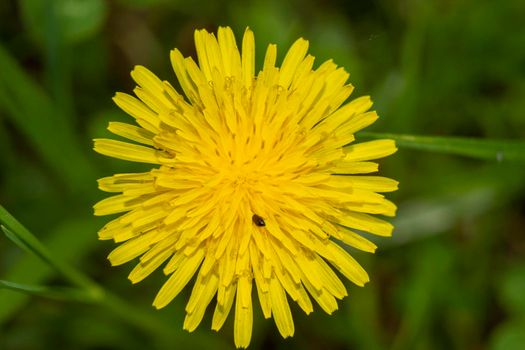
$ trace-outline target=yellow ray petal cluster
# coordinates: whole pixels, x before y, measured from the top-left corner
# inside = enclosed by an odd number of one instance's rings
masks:
[[[183,328],[191,332],[199,325],[209,304],[216,299],[211,328],[219,331],[234,306],[234,339],[237,347],[247,347],[251,340],[253,312],[252,289],[257,293],[264,317],[273,319],[282,337],[294,336],[294,327],[289,302],[294,300],[307,314],[313,311],[312,299],[328,314],[338,309],[337,300],[348,295],[339,275],[362,287],[369,279],[367,273],[340,244],[345,244],[371,253],[377,247],[354,230],[385,236],[391,235],[393,225],[371,214],[394,216],[397,207],[380,193],[397,190],[397,182],[384,177],[363,174],[376,172],[378,167],[374,160],[394,153],[396,148],[393,140],[381,140],[354,144],[354,134],[378,119],[369,96],[346,102],[353,89],[347,82],[348,74],[329,60],[314,69],[314,57],[307,54],[308,41],[299,38],[289,49],[280,67],[276,66],[277,47],[268,45],[262,69],[256,75],[254,34],[249,29],[245,31],[240,52],[231,28],[218,28],[217,36],[201,29],[194,32],[198,62],[174,49],[171,53],[171,61],[183,94],[142,66],[136,66],[131,75],[137,84],[134,96],[118,92],[113,99],[117,105],[135,119],[136,125],[110,123],[109,130],[131,142],[96,139],[94,149],[101,154],[131,161],[154,164],[150,172],[114,175],[99,180],[99,189],[116,194],[94,205],[95,215],[123,214],[100,229],[99,239],[111,239],[120,244],[108,257],[114,266],[139,258],[129,277],[136,284],[162,266],[167,279],[152,303],[157,309],[167,306],[196,275]]]

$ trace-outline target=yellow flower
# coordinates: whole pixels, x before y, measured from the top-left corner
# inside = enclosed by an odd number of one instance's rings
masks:
[[[280,334],[285,338],[294,334],[294,326],[288,300],[292,299],[307,313],[313,312],[312,297],[327,314],[337,310],[337,301],[348,294],[334,268],[356,285],[362,286],[370,280],[364,269],[350,256],[341,243],[369,252],[375,252],[375,245],[351,229],[389,237],[393,228],[391,224],[370,214],[394,215],[397,207],[378,193],[397,190],[397,182],[384,177],[356,175],[377,172],[378,164],[370,161],[395,153],[396,148],[393,140],[381,140],[352,144],[356,132],[378,119],[368,95],[345,103],[353,89],[343,69],[328,61],[313,70],[314,56],[307,55],[308,41],[299,38],[288,51],[280,68],[276,66],[276,45],[268,45],[262,70],[256,75],[254,34],[248,28],[245,32],[240,53],[231,28],[218,29],[217,37],[203,29],[195,32],[198,64],[175,49],[171,53],[172,65],[185,96],[142,66],[137,66],[130,74],[139,86],[133,91],[139,99],[123,93],[116,93],[115,103],[134,118],[138,125],[110,122],[109,131],[136,143],[96,138],[94,149],[101,154],[126,160],[154,164],[156,168],[144,173],[119,174],[99,179],[99,189],[119,193],[94,205],[95,216],[127,212],[100,229],[99,237],[121,243],[108,257],[112,265],[120,265],[141,256],[128,278],[135,284],[164,264],[163,272],[169,276],[152,303],[157,308],[163,308],[175,298],[196,273],[196,279],[186,309],[184,329],[192,332],[201,321],[209,304],[216,295],[216,302],[211,329],[220,330],[235,300],[234,339],[237,347],[247,347],[250,342],[253,318],[252,287],[254,282],[264,317],[273,317]]]

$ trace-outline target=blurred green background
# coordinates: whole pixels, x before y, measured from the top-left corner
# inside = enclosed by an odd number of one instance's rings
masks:
[[[169,307],[157,312],[150,305],[164,278],[160,272],[133,287],[126,278],[133,264],[111,269],[105,257],[115,245],[97,240],[96,232],[109,218],[93,218],[91,205],[106,195],[96,189],[96,178],[119,172],[146,170],[148,166],[104,158],[91,151],[92,138],[110,136],[105,127],[110,120],[132,120],[111,103],[115,91],[130,92],[134,85],[129,74],[135,64],[145,65],[164,79],[176,82],[169,61],[169,50],[176,46],[186,55],[193,55],[193,29],[205,27],[214,32],[218,25],[230,25],[240,37],[247,25],[254,29],[259,62],[269,41],[277,44],[281,56],[299,35],[309,39],[317,64],[330,58],[350,72],[356,95],[371,94],[381,118],[370,130],[395,133],[486,138],[524,139],[525,133],[525,4],[523,0],[488,1],[390,0],[358,1],[328,0],[257,1],[149,0],[0,0],[0,203],[39,237],[54,254],[82,270],[106,288],[166,326],[163,332],[137,325],[107,308],[30,296],[0,289],[0,349],[232,349],[233,315],[218,335],[209,330],[212,315],[208,314],[197,331],[191,335],[182,330],[183,311],[190,289],[185,290]],[[308,317],[293,305],[296,337],[283,341],[271,320],[264,320],[256,301],[252,349],[476,349],[509,350],[525,348],[525,164],[504,159],[482,160],[403,149],[382,163],[382,174],[400,180],[400,190],[391,197],[400,206],[393,239],[375,239],[380,248],[375,255],[352,252],[372,276],[364,289],[347,284],[350,293],[333,316],[326,315],[318,308]],[[0,240],[0,279],[27,284],[68,285],[55,272],[2,236]]]

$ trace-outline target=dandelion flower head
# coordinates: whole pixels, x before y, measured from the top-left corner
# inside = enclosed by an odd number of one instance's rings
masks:
[[[101,154],[130,161],[152,164],[154,169],[141,173],[116,174],[99,180],[99,189],[116,194],[94,205],[95,215],[123,214],[99,230],[99,239],[111,239],[120,244],[108,257],[112,265],[120,265],[140,257],[128,278],[136,284],[161,266],[167,278],[152,304],[158,309],[169,304],[195,276],[191,294],[187,303],[183,328],[191,332],[199,325],[209,304],[214,306],[211,329],[220,330],[234,304],[234,340],[237,347],[247,347],[251,340],[253,317],[252,289],[256,290],[264,318],[273,318],[282,337],[293,336],[294,328],[289,302],[294,300],[307,314],[313,311],[312,299],[329,315],[338,308],[337,300],[348,295],[340,275],[361,287],[369,280],[369,276],[344,248],[348,246],[373,253],[377,246],[360,235],[360,231],[382,236],[391,236],[392,224],[371,214],[394,216],[397,207],[380,193],[397,190],[397,182],[381,176],[362,175],[376,172],[379,166],[373,161],[397,151],[393,140],[382,140],[354,143],[354,134],[378,119],[368,96],[347,101],[354,87],[346,82],[349,75],[330,60],[314,69],[314,57],[307,53],[308,41],[299,38],[289,49],[280,67],[276,66],[277,48],[272,44],[267,47],[262,68],[256,75],[254,34],[246,29],[239,51],[232,29],[219,28],[216,36],[202,29],[194,32],[198,63],[174,49],[169,57],[183,93],[142,66],[136,66],[130,75],[138,85],[134,90],[136,97],[117,92],[114,102],[135,120],[135,125],[111,121],[108,130],[128,140],[95,139],[94,149]]]

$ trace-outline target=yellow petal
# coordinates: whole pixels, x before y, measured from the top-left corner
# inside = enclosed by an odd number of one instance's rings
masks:
[[[344,160],[338,162],[332,167],[330,169],[331,174],[359,174],[370,173],[378,171],[378,164],[373,162],[360,162],[348,161]]]
[[[235,313],[234,332],[234,341],[237,348],[247,348],[250,343],[252,333],[253,319],[253,315],[251,293],[252,286],[251,279],[243,275],[238,282]]]
[[[348,245],[363,251],[374,253],[377,247],[374,243],[366,239],[360,235],[352,231],[342,227],[338,228],[338,234],[336,238]]]
[[[218,286],[219,277],[215,274],[211,274],[203,277],[199,275],[192,291],[190,299],[186,307],[187,314],[184,321],[183,328],[189,332],[193,332],[201,322],[207,307],[216,293]]]
[[[129,124],[117,122],[109,122],[108,130],[115,134],[140,143],[152,146],[154,145],[153,140],[154,134],[149,131],[139,127],[134,126]]]
[[[159,129],[159,123],[160,121],[158,115],[150,109],[142,102],[130,95],[123,93],[117,92],[113,98],[113,101],[124,111],[128,114],[132,116],[136,119],[137,123],[147,130],[153,133],[158,133]]]
[[[378,176],[342,176],[334,175],[324,181],[323,184],[327,186],[339,188],[355,188],[367,190],[377,192],[389,192],[394,191],[398,189],[398,181],[384,177]]]
[[[212,330],[218,331],[223,325],[231,309],[235,295],[237,284],[231,284],[228,286],[219,285],[219,294],[223,294],[222,303],[218,301],[214,313],[212,321]]]
[[[353,257],[337,244],[331,241],[328,245],[328,249],[331,255],[332,256],[326,257],[341,273],[351,281],[357,285],[362,286],[370,280],[366,272]]]
[[[381,236],[387,237],[392,235],[393,225],[383,220],[374,217],[370,215],[358,213],[345,213],[344,215],[338,218],[340,224],[347,227],[356,229],[364,231]]]
[[[145,252],[150,248],[150,244],[153,237],[156,232],[149,232],[151,233],[144,234],[140,236],[127,241],[119,246],[115,249],[109,254],[108,258],[113,266],[117,266],[125,263],[137,257]]]
[[[156,254],[154,258],[145,262],[139,262],[131,272],[128,277],[133,284],[137,283],[141,281],[148,276],[154,271],[173,254],[172,251],[166,250],[163,253]]]
[[[385,157],[394,153],[397,151],[394,140],[376,140],[372,141],[369,141],[346,147],[345,150],[347,152],[345,158],[346,161],[354,161],[352,162],[371,160]]]
[[[103,178],[97,180],[99,189],[103,191],[110,192],[122,192],[128,189],[138,187],[148,186],[153,183],[153,178],[149,171],[144,173],[117,174],[112,176]]]
[[[159,158],[160,152],[152,148],[141,146],[119,141],[108,139],[94,139],[94,150],[99,153],[108,156],[125,160],[144,163],[161,164]]]
[[[241,75],[241,59],[234,35],[232,30],[228,27],[219,27],[218,32],[218,42],[221,54],[223,61],[225,76],[240,77]]]
[[[270,289],[269,291],[272,311],[275,323],[281,335],[285,338],[293,336],[294,332],[294,325],[291,313],[287,299],[283,288],[277,278],[273,277],[270,281]]]
[[[255,44],[253,32],[248,28],[247,28],[244,33],[242,45],[242,78],[244,85],[247,89],[251,89],[253,80],[255,75]]]
[[[173,69],[182,88],[185,94],[191,102],[198,102],[198,94],[195,85],[187,73],[185,60],[183,56],[179,50],[175,49],[170,52],[170,57]]]
[[[100,201],[94,205],[94,214],[97,216],[108,215],[122,212],[129,211],[140,206],[142,203],[143,198],[140,196],[116,195],[111,197],[104,199]]]
[[[372,106],[372,102],[369,96],[363,96],[353,100],[340,108],[336,111],[330,115],[317,126],[315,127],[324,130],[333,130],[337,128],[342,125],[347,124],[354,125],[354,120],[353,116],[360,114],[368,110]],[[348,132],[348,134],[353,134],[353,132]]]
[[[279,85],[285,88],[288,88],[297,69],[299,64],[304,58],[308,49],[308,41],[300,38],[293,44],[287,53],[283,61],[280,71]]]
[[[304,280],[304,285],[308,291],[312,296],[318,304],[326,313],[331,314],[338,309],[337,301],[333,295],[329,293],[326,289],[323,288],[320,290],[315,289],[308,280]]]
[[[204,257],[204,252],[201,248],[191,257],[188,258],[170,277],[160,290],[154,300],[153,306],[159,309],[164,307],[173,300],[189,281],[194,274]]]

